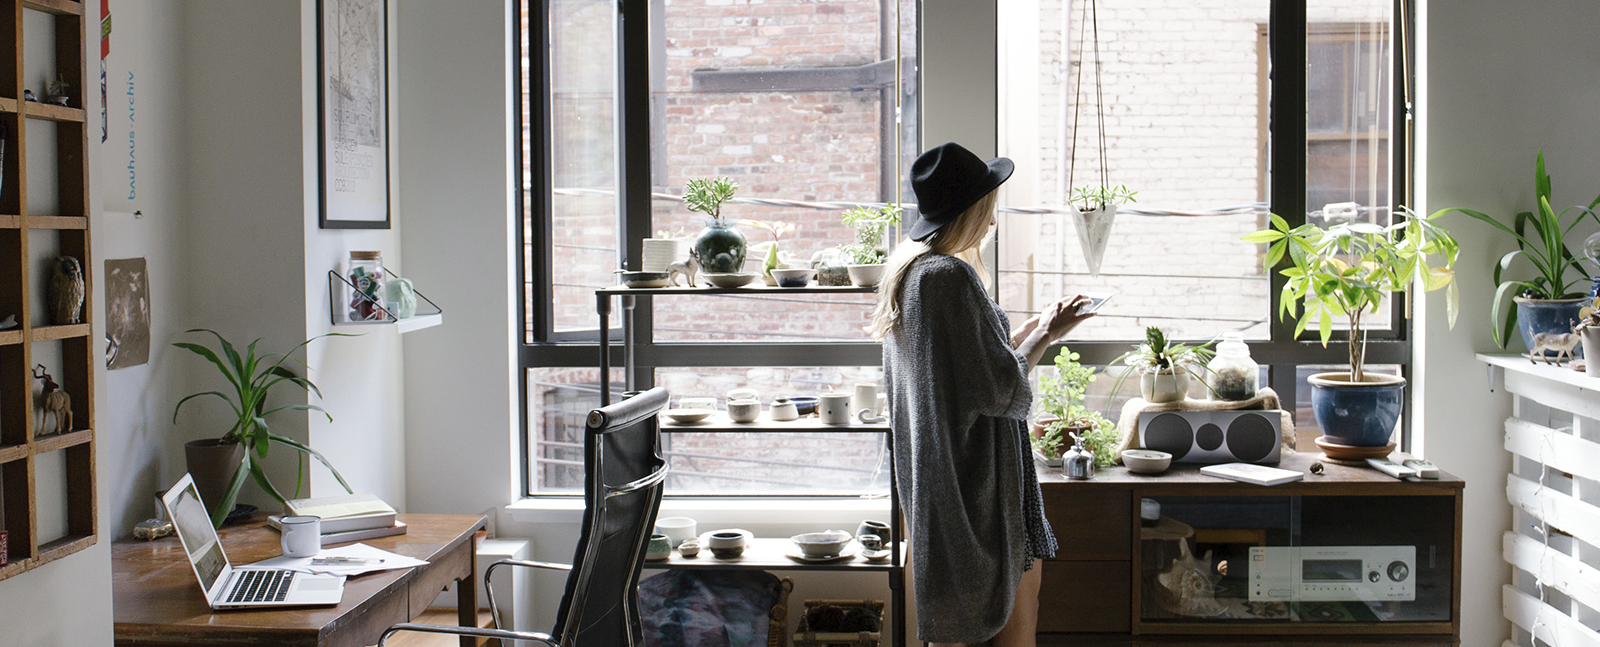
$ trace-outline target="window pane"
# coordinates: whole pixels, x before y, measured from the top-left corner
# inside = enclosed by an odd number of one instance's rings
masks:
[[[527,369],[528,391],[526,395],[529,459],[529,481],[531,493],[548,494],[581,494],[583,490],[584,463],[583,446],[586,415],[601,404],[597,379],[598,368],[586,368],[539,368]],[[624,376],[622,370],[613,370],[611,375],[613,395],[622,393]]]
[[[653,184],[659,192],[680,196],[688,179],[726,176],[739,184],[738,197],[811,202],[897,202],[897,152],[907,160],[915,156],[915,119],[895,126],[896,41],[900,44],[903,115],[915,115],[915,0],[904,0],[899,7],[900,30],[895,28],[896,0],[848,0],[820,3],[809,0],[773,0],[756,5],[692,0],[664,5],[663,27],[651,53],[659,75],[653,79]],[[778,242],[782,253],[802,265],[822,250],[854,242],[854,232],[839,222],[844,207],[773,206],[734,202],[723,207],[723,218],[786,222],[798,226]],[[859,308],[851,307],[848,314],[813,317],[814,306],[803,299],[772,300],[738,313],[744,337],[777,342],[796,337],[767,335],[773,327],[825,338],[861,339]],[[664,298],[654,303],[658,340],[702,339],[707,302]],[[704,226],[705,214],[690,211],[680,202],[660,198],[653,203],[653,229],[684,238],[683,253]],[[771,233],[743,224],[738,227],[751,245],[773,241]],[[748,256],[744,271],[758,271],[762,258]],[[796,330],[791,317],[808,319]],[[632,232],[642,238],[655,232]]]
[[[1094,16],[1087,0],[1001,4],[1001,152],[1016,161],[1017,170],[1002,192],[1003,205],[1065,208],[1074,187],[1125,185],[1139,194],[1115,219],[1098,278],[1091,278],[1078,233],[1066,214],[1004,214],[999,219],[1000,300],[1014,319],[1029,315],[1061,297],[1089,291],[1111,291],[1117,295],[1096,318],[1073,332],[1073,339],[1137,339],[1145,326],[1158,325],[1177,338],[1203,338],[1238,329],[1254,340],[1268,337],[1269,287],[1257,246],[1238,240],[1264,223],[1265,179],[1268,0],[1214,0],[1199,5],[1189,0],[1099,4]],[[1099,74],[1096,69],[1095,22],[1099,36]],[[1104,99],[1103,112],[1096,101],[1096,82]]]
[[[655,299],[654,337],[658,341],[816,342],[821,341],[869,341],[864,331],[876,302],[876,294],[805,294],[785,295],[781,294],[770,296],[726,296],[708,297],[690,296]]]
[[[881,433],[816,434],[762,431],[743,433],[705,433],[675,432],[664,435],[663,442],[671,470],[666,493],[681,495],[887,495],[889,479],[886,435]],[[726,391],[737,388],[755,388],[763,404],[762,420],[767,420],[767,404],[777,397],[817,394],[835,389],[853,393],[853,384],[867,382],[882,385],[882,373],[879,367],[766,367],[758,368],[663,368],[656,370],[657,382],[673,394],[673,407],[684,397],[714,397],[724,409]]]

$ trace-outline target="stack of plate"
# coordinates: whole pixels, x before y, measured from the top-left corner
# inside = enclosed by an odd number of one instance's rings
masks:
[[[666,272],[669,264],[680,261],[680,241],[676,239],[644,239],[643,244],[641,270],[647,272]]]

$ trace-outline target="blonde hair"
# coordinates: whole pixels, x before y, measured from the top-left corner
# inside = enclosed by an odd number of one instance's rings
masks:
[[[905,277],[915,261],[930,253],[944,254],[958,258],[972,265],[981,276],[987,274],[978,249],[990,233],[990,225],[997,203],[997,190],[987,194],[965,210],[952,222],[942,227],[922,241],[905,240],[901,242],[886,263],[885,274],[878,287],[878,300],[870,322],[864,329],[874,338],[880,339],[887,335],[899,322]]]

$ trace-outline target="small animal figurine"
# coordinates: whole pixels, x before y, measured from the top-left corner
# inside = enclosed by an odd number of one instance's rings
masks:
[[[23,97],[25,101],[30,102],[38,102],[37,96],[35,94],[31,89],[24,89],[23,93]]]
[[[7,316],[4,320],[0,320],[0,330],[4,330],[16,327],[18,325],[15,313]]]
[[[69,98],[67,94],[70,84],[66,82],[64,75],[58,75],[57,79],[46,83],[46,95],[45,102],[52,104],[65,107],[69,104]]]
[[[1537,333],[1532,336],[1534,344],[1529,355],[1530,363],[1537,363],[1536,359],[1543,359],[1546,364],[1559,364],[1564,356],[1567,359],[1573,359],[1573,351],[1580,342],[1580,335],[1572,333]],[[1554,358],[1545,355],[1546,350],[1557,352]]]
[[[46,371],[46,367],[41,364],[36,366],[33,372],[33,377],[44,382],[43,391],[39,400],[42,411],[40,418],[40,430],[39,435],[44,435],[46,417],[53,414],[55,418],[55,429],[53,433],[59,434],[72,428],[71,396],[60,387]]]
[[[668,265],[669,281],[672,286],[679,286],[678,277],[682,274],[686,279],[688,287],[697,287],[695,281],[700,265],[696,251],[690,250],[689,258],[683,261],[672,263]]]
[[[82,309],[85,297],[85,284],[79,259],[69,256],[58,256],[52,271],[52,276],[48,285],[47,298],[53,325],[77,324],[82,322]]]

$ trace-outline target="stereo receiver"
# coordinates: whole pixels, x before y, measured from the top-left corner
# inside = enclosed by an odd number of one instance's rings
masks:
[[[1252,546],[1250,550],[1249,601],[1415,601],[1415,546],[1336,546],[1270,547]]]

